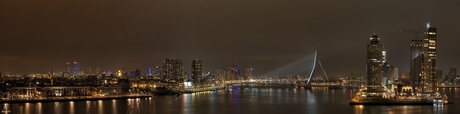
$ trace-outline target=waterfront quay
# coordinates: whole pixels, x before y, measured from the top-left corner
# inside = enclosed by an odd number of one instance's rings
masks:
[[[144,98],[153,97],[149,95],[121,95],[119,96],[93,96],[75,97],[52,97],[44,98],[26,99],[8,99],[4,98],[0,99],[0,103],[26,103],[43,102],[57,102],[76,101],[86,101],[105,100],[109,100],[120,99],[139,98]]]
[[[377,92],[373,91],[367,91],[367,88],[360,88],[354,97],[350,100],[350,105],[441,105],[450,104],[454,102],[448,100],[450,99],[445,95],[440,95],[439,93],[431,94],[419,94],[419,93],[414,95],[400,94],[394,93],[388,90],[386,91]]]
[[[213,81],[209,79],[199,80],[169,79],[164,79],[152,77],[136,76],[127,77],[107,76],[93,76],[71,77],[53,77],[44,75],[46,76],[24,77],[2,77],[0,81],[0,102],[35,102],[58,101],[98,100],[132,98],[139,98],[151,96],[158,92],[156,88],[165,88],[174,92],[187,93],[218,90],[225,87],[218,81]]]

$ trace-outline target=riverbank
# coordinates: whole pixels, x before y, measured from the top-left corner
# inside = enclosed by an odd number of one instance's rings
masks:
[[[104,100],[121,99],[138,98],[148,98],[152,96],[146,95],[126,95],[124,96],[109,96],[89,97],[59,97],[43,99],[26,99],[8,100],[0,100],[0,103],[27,103],[44,102],[61,102],[78,101],[87,101]]]
[[[350,102],[350,105],[432,105],[435,103],[428,101],[417,100],[413,101],[400,101],[384,100],[385,101],[381,100],[376,100],[374,101],[363,101],[359,102],[353,101]],[[449,101],[451,102],[443,103],[444,104],[452,104],[453,102]]]

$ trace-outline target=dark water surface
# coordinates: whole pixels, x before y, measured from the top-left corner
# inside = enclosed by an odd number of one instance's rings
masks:
[[[440,93],[447,94],[456,103],[443,106],[435,106],[431,105],[419,106],[373,106],[349,105],[349,101],[356,92],[356,89],[296,89],[291,86],[259,85],[240,85],[231,90],[185,94],[181,96],[155,96],[151,98],[145,98],[118,100],[85,101],[65,102],[22,103],[7,104],[12,114],[106,114],[256,114],[291,114],[295,113],[300,114],[343,114],[394,113],[398,114],[413,113],[425,113],[429,114],[434,113],[460,113],[460,88],[454,89],[439,89]],[[1,108],[6,104],[0,104]]]

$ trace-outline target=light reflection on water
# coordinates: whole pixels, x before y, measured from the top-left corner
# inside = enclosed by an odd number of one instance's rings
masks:
[[[356,89],[325,89],[317,88],[313,89],[295,88],[291,86],[254,86],[241,85],[231,90],[211,92],[203,92],[191,94],[185,94],[181,96],[156,96],[149,98],[126,99],[114,100],[82,101],[64,102],[19,103],[8,104],[8,106],[13,113],[34,114],[48,114],[77,113],[96,114],[162,114],[177,113],[190,114],[217,113],[221,114],[246,113],[285,113],[290,112],[316,114],[331,113],[353,113],[357,114],[376,113],[402,114],[409,113],[451,113],[459,110],[460,104],[460,88],[454,89],[439,89],[440,93],[448,95],[455,103],[443,106],[430,105],[426,106],[375,106],[349,105],[349,101],[357,91]],[[0,104],[2,108],[5,104]]]
[[[117,114],[118,113],[117,108],[117,100],[113,99],[112,102],[112,104],[113,114]]]
[[[36,104],[35,111],[36,112],[38,113],[36,114],[42,114],[43,113],[42,110],[42,104],[43,103],[39,102]]]
[[[69,102],[70,105],[69,106],[70,114],[75,114],[74,106],[75,108],[74,103],[73,101],[72,101]]]

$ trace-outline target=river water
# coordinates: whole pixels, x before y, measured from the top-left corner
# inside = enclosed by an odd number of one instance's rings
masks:
[[[215,92],[205,92],[189,94],[185,94],[181,96],[155,96],[151,98],[140,98],[134,99],[112,100],[86,101],[64,102],[23,103],[13,103],[7,104],[12,114],[106,114],[257,114],[286,114],[295,113],[302,114],[306,113],[311,114],[347,114],[392,113],[402,114],[409,113],[425,113],[429,114],[436,113],[456,113],[460,112],[460,88],[454,89],[439,89],[440,93],[448,95],[455,103],[442,106],[427,105],[421,106],[375,106],[349,105],[349,101],[356,92],[356,89],[323,89],[319,88],[309,89],[296,89],[291,86],[267,85],[251,84],[253,85],[239,85],[230,90],[223,90]],[[1,108],[6,104],[0,104]]]

